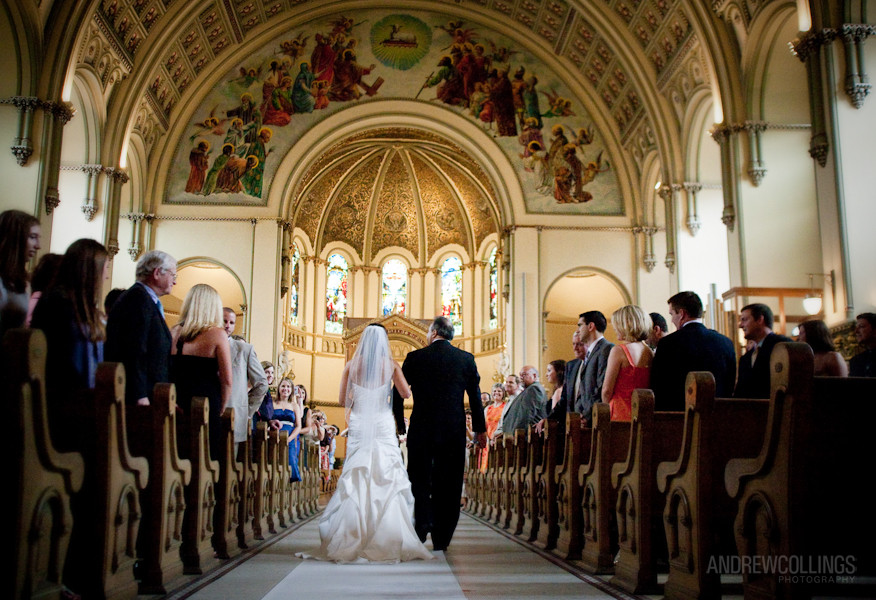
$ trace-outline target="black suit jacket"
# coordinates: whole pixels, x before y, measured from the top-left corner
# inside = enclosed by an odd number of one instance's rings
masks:
[[[659,341],[651,367],[651,387],[655,396],[655,410],[664,411],[683,411],[685,404],[685,386],[688,373],[694,371],[709,371],[715,376],[717,397],[727,398],[731,396],[736,374],[736,357],[733,342],[727,337],[706,327],[702,323],[694,322],[686,325],[677,331],[664,337]]]
[[[566,363],[564,381],[561,393],[560,399],[554,407],[549,409],[547,419],[558,421],[562,430],[564,428],[567,412],[571,412],[574,408],[574,378],[582,361],[577,358]],[[550,400],[548,398],[548,408]]]
[[[465,416],[464,395],[468,394],[472,417],[472,428],[475,433],[486,432],[485,418],[479,388],[479,376],[473,355],[452,346],[448,341],[438,340],[424,348],[410,352],[403,363],[403,373],[411,388],[414,401],[408,436],[408,445],[420,443],[456,441],[462,443],[465,437]],[[405,428],[403,417],[403,398],[394,390],[394,410],[398,431],[404,434]]]
[[[753,365],[750,350],[739,359],[739,371],[734,396],[741,398],[770,398],[770,377],[769,366],[772,350],[777,343],[792,341],[787,337],[771,332],[763,341]]]
[[[130,403],[144,397],[152,398],[154,384],[162,382],[169,382],[169,360],[171,348],[171,334],[157,306],[143,285],[136,283],[119,297],[110,312],[107,323],[107,337],[104,354],[107,361],[124,363],[126,375],[126,400]]]

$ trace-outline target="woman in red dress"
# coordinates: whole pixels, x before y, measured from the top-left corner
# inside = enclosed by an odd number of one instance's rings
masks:
[[[631,397],[634,389],[649,388],[651,363],[653,359],[653,351],[645,344],[651,324],[650,318],[640,307],[633,305],[625,305],[612,314],[612,324],[617,334],[619,343],[611,349],[606,368],[605,378],[602,390],[602,401],[610,404],[611,421],[631,421]]]

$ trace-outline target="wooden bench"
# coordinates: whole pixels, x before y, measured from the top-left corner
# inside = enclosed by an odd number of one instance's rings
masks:
[[[528,453],[528,439],[524,430],[518,430],[506,438],[507,490],[507,529],[515,535],[520,535],[523,531],[525,520],[523,504],[523,484],[522,477],[525,470]]]
[[[544,446],[544,436],[530,429],[525,431],[528,440],[525,464],[519,470],[520,502],[520,512],[523,517],[523,528],[519,535],[528,541],[533,542],[537,539],[539,523],[538,517],[537,476],[537,466],[541,465]]]
[[[625,462],[614,464],[611,475],[612,484],[617,491],[618,560],[611,583],[633,594],[657,594],[661,589],[657,582],[656,559],[660,556],[665,559],[665,540],[662,520],[666,497],[659,493],[656,486],[657,464],[677,458],[680,451],[685,412],[654,412],[654,394],[649,390],[634,390],[632,398],[632,416],[629,448]]]
[[[555,478],[557,485],[558,536],[555,552],[564,559],[571,561],[580,559],[582,544],[581,486],[578,479],[579,467],[589,455],[592,441],[592,432],[590,428],[581,429],[582,420],[580,413],[568,413],[566,420],[566,438],[563,462],[556,467]]]
[[[2,531],[7,542],[13,541],[13,560],[3,571],[9,575],[9,598],[59,597],[63,588],[64,566],[73,523],[70,501],[71,496],[82,488],[85,471],[84,459],[77,453],[60,453],[55,450],[49,431],[45,390],[46,339],[40,331],[16,329],[7,332],[2,339],[2,377],[0,390],[9,407],[11,420],[5,436],[7,461],[12,467],[8,482],[13,506],[8,507]]]
[[[183,518],[182,543],[180,548],[185,574],[201,574],[215,565],[213,545],[213,515],[216,503],[216,492],[215,487],[219,477],[219,462],[211,459],[211,442],[209,438],[209,400],[204,397],[195,397],[191,399],[190,414],[180,416],[177,421],[181,428],[177,441],[183,447],[187,446],[184,456],[189,460],[191,467],[191,477],[185,488],[185,498],[186,506]],[[224,448],[226,453],[231,450],[220,443],[215,443],[216,448]]]
[[[729,459],[723,475],[725,490],[738,504],[734,526],[736,549],[741,559],[760,560],[758,567],[742,569],[744,591],[747,598],[806,598],[817,595],[874,597],[874,584],[864,587],[863,580],[874,575],[873,534],[876,524],[872,503],[869,465],[860,464],[873,456],[872,425],[876,417],[876,379],[813,377],[813,356],[808,344],[780,343],[771,353],[771,397],[764,442],[757,457]],[[780,558],[804,557],[806,570],[814,563],[816,573],[788,572],[783,576]],[[778,568],[765,566],[774,561]]]
[[[583,544],[581,562],[584,569],[595,574],[613,573],[617,531],[615,517],[617,492],[611,483],[611,471],[615,464],[624,460],[628,451],[630,432],[630,422],[610,421],[610,406],[604,402],[593,405],[592,438],[588,462],[580,466],[578,477],[582,490],[582,526]]]
[[[515,445],[516,441],[514,434],[503,435],[500,441],[498,459],[498,467],[496,473],[496,483],[494,513],[494,522],[505,529],[509,528],[515,517],[517,504],[515,495],[517,490],[515,477],[516,463]]]
[[[237,537],[238,522],[242,497],[240,484],[242,465],[238,463],[235,456],[237,448],[234,439],[234,431],[233,426],[235,415],[234,409],[228,406],[221,416],[221,430],[224,442],[222,447],[226,450],[217,457],[218,469],[218,479],[215,486],[216,505],[213,516],[213,535],[212,544],[218,558],[227,559],[239,553]]]
[[[236,458],[238,478],[238,487],[240,491],[240,501],[238,506],[236,536],[238,547],[246,550],[255,540],[255,532],[254,528],[256,499],[257,495],[256,483],[257,465],[254,461],[252,453],[254,436],[251,432],[245,441],[238,445]]]
[[[185,488],[191,481],[191,461],[178,457],[175,389],[172,384],[160,383],[155,386],[151,406],[132,405],[128,407],[127,431],[131,454],[145,457],[149,466],[149,481],[140,498],[143,513],[137,544],[139,560],[138,571],[140,582],[139,594],[165,594],[173,583],[182,575],[183,565],[180,554],[183,518],[186,507]]]
[[[709,372],[691,372],[687,377],[685,421],[679,457],[674,461],[660,463],[657,468],[658,491],[665,495],[664,523],[669,562],[669,575],[664,587],[664,594],[669,598],[692,599],[721,596],[720,571],[710,567],[710,560],[735,553],[732,525],[737,507],[724,488],[724,469],[732,458],[749,458],[757,455],[763,444],[769,399],[715,399],[715,379]]]
[[[505,445],[505,436],[503,435],[496,439],[495,444],[491,450],[491,458],[488,470],[487,498],[488,500],[482,516],[488,521],[497,522],[499,521],[503,505],[505,501],[506,486],[507,482],[505,473],[506,469],[505,460],[506,456]]]
[[[560,435],[558,422],[551,420],[546,420],[544,430],[544,447],[541,464],[537,465],[535,475],[537,480],[536,493],[538,511],[537,516],[539,522],[536,543],[546,550],[555,549],[558,536],[557,490],[556,475],[556,468],[562,459],[565,447],[564,440]]]
[[[252,436],[252,463],[255,469],[254,480],[255,495],[254,493],[252,524],[254,539],[263,541],[269,532],[268,512],[271,490],[271,485],[268,452],[268,427],[266,422],[258,422]]]

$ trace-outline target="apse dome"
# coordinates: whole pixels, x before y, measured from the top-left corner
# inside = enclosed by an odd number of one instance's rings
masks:
[[[351,245],[366,263],[371,262],[383,248],[400,247],[410,251],[420,265],[427,265],[438,250],[450,244],[459,244],[472,258],[489,235],[500,231],[495,193],[483,169],[457,145],[438,135],[410,128],[391,128],[368,131],[346,138],[333,146],[311,165],[295,189],[291,222],[307,235],[318,254],[328,243],[339,241]]]

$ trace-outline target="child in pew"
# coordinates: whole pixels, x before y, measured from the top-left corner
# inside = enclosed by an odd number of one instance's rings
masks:
[[[40,238],[41,232],[39,222],[34,216],[19,210],[8,210],[0,213],[0,339],[6,330],[23,326],[27,315],[30,294],[29,279],[27,268],[28,262],[35,257],[40,247]]]

